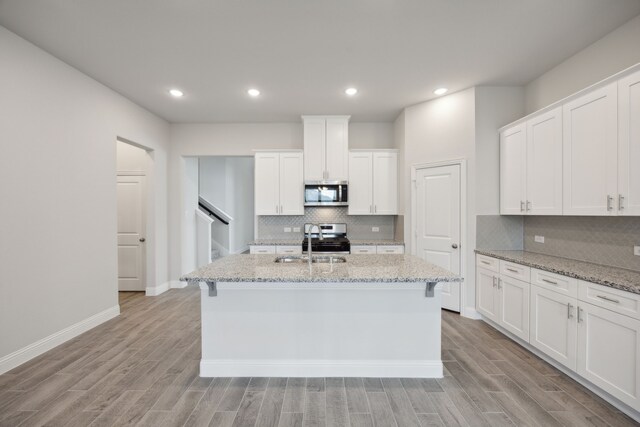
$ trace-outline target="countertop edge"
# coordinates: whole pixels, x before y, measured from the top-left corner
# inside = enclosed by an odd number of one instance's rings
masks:
[[[369,240],[365,239],[361,240],[355,239],[350,241],[351,245],[360,246],[405,246],[405,243],[403,241],[381,240]],[[248,244],[248,246],[300,246],[302,243],[302,239],[293,241],[281,240],[277,240],[269,241],[268,239],[263,241],[253,241]]]
[[[490,250],[475,249],[474,252],[477,254],[483,255],[502,260],[507,261],[526,266],[573,278],[580,280],[605,286],[635,294],[640,294],[640,287],[635,288],[609,280],[589,275],[577,273],[571,270],[556,269],[543,264],[527,261]],[[590,263],[585,261],[567,259],[567,261],[575,262],[579,262],[595,266],[600,266],[599,264]],[[601,266],[610,269],[626,271],[626,269],[608,266]],[[545,256],[561,260],[566,258],[557,257],[541,254],[535,254]],[[524,253],[525,251],[520,251]]]

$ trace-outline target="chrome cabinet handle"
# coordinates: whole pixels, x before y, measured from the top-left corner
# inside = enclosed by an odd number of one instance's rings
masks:
[[[502,288],[501,284],[502,280],[501,278],[498,278],[498,289],[502,289]]]
[[[583,310],[582,308],[578,307],[577,315],[577,319],[578,323],[582,322],[584,320],[581,317],[581,313]]]
[[[519,271],[518,270],[506,267],[506,271],[507,270],[514,273],[519,273]]]
[[[611,211],[613,208],[612,204],[613,200],[613,197],[609,195],[607,195],[607,211]]]
[[[141,238],[139,238],[139,242],[143,243],[147,240],[143,237]]]
[[[529,201],[527,201],[526,204],[526,211],[530,211],[532,206],[532,203]]]
[[[618,199],[618,209],[623,211],[624,207],[623,203],[625,198],[624,197],[622,194],[619,194]]]
[[[544,278],[540,279],[544,282],[555,285],[558,285],[558,283],[554,281],[549,280]]]
[[[374,205],[374,213],[377,213],[377,205]]]
[[[497,285],[497,279],[494,275],[492,278],[493,278],[493,287],[495,288]]]
[[[617,303],[618,303],[619,305],[620,301],[615,299],[600,295],[596,295],[596,297],[610,302]]]
[[[487,265],[491,265],[491,263],[487,261],[483,260],[481,260],[482,263]]]
[[[455,243],[454,243],[450,246],[454,249],[457,249],[458,247],[459,246]]]
[[[567,303],[567,318],[570,319],[573,317],[571,310],[574,307],[569,303]]]
[[[524,201],[520,201],[520,210],[522,213],[525,209],[525,205]]]

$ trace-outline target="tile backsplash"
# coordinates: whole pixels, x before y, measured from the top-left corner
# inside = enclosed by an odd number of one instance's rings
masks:
[[[507,250],[523,250],[524,246],[523,239],[523,217],[519,216],[483,215],[476,216],[476,249]]]
[[[346,223],[348,237],[352,239],[393,239],[395,234],[395,228],[396,216],[391,215],[359,216],[349,216],[347,207],[305,207],[305,216],[259,216],[257,220],[257,239],[302,239],[302,232],[296,233],[284,233],[284,227],[300,227],[302,231],[305,223]],[[378,227],[380,232],[372,232],[372,227]]]
[[[596,217],[544,216],[529,216],[524,218],[524,250],[543,254],[568,258],[623,268],[640,271],[640,257],[633,255],[633,245],[640,245],[640,217]],[[538,243],[534,241],[535,236],[544,236],[544,243]]]

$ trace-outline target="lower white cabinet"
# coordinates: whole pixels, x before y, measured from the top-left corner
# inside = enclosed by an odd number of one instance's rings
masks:
[[[376,254],[376,246],[374,245],[351,245],[350,252],[352,254]]]
[[[300,245],[286,245],[288,246],[282,245],[278,245],[280,246],[276,246],[276,254],[291,255],[297,255],[302,254],[302,246]]]
[[[529,341],[529,284],[520,280],[501,275],[495,272],[482,267],[478,267],[476,276],[477,290],[477,310],[486,317],[498,324],[519,338]]]
[[[353,254],[404,254],[404,245],[351,245],[350,253]]]
[[[578,374],[622,401],[636,409],[640,409],[640,321],[624,315],[581,301],[579,305],[577,370]]]
[[[539,350],[572,370],[576,370],[577,333],[576,322],[577,299],[569,296],[531,284],[531,297],[530,344]]]
[[[276,246],[272,245],[252,245],[249,247],[250,253],[251,254],[275,254],[276,252]]]

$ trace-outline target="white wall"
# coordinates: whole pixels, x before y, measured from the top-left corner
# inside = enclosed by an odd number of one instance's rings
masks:
[[[349,148],[354,149],[369,149],[390,148],[394,148],[394,128],[393,123],[380,122],[380,123],[356,123],[349,123]]]
[[[152,149],[155,168],[154,204],[157,212],[153,225],[153,241],[157,263],[153,266],[156,283],[166,281],[167,238],[166,233],[166,152],[168,145],[169,125],[162,120],[0,26],[0,79],[3,89],[0,98],[0,169],[3,177],[0,181],[1,216],[0,234],[0,360],[3,369],[9,367],[16,358],[2,358],[101,312],[117,307],[116,174],[116,138],[122,137]]]
[[[227,213],[227,170],[226,157],[215,157],[209,156],[207,157],[199,157],[199,194],[211,203],[223,210]]]
[[[525,87],[526,107],[526,114],[533,112],[635,64],[640,62],[640,15],[639,15],[547,72],[531,82]]]

